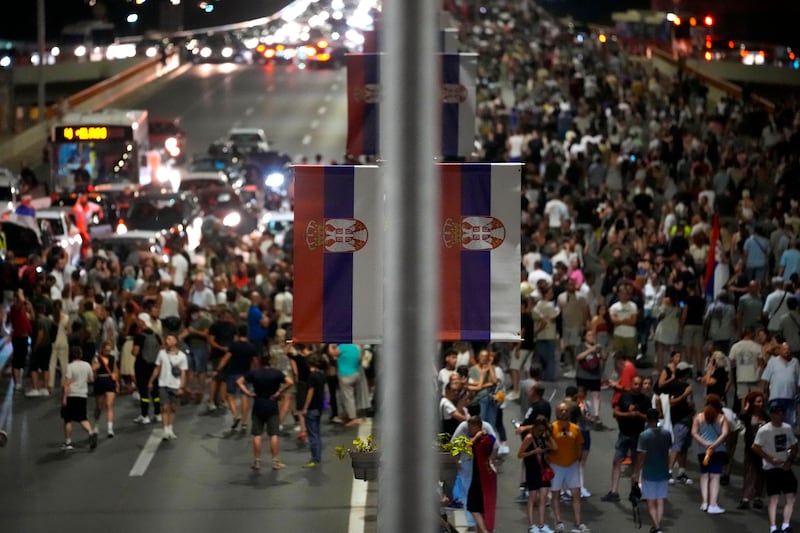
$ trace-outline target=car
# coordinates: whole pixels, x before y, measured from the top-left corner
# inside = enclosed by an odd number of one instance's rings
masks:
[[[291,157],[287,154],[272,150],[262,152],[252,153],[248,155],[243,165],[246,183],[259,186],[265,186],[267,189],[275,191],[286,191],[289,182],[290,174]]]
[[[13,251],[15,258],[15,263],[19,265],[26,263],[30,255],[35,254],[41,257],[50,239],[48,235],[43,235],[34,217],[16,214],[12,212],[6,212],[0,219],[0,230],[5,246],[0,249],[0,254],[5,262],[7,251]]]
[[[112,232],[112,225],[119,217],[119,203],[122,200],[116,200],[109,195],[95,191],[93,186],[93,191],[86,193],[64,192],[51,194],[51,207],[56,208],[64,208],[70,211],[77,202],[78,198],[81,194],[85,194],[89,202],[99,208],[98,212],[93,213],[88,225],[89,234],[94,238],[98,235]]]
[[[0,168],[0,214],[7,212],[12,211],[17,204],[20,191],[19,179],[7,168]]]
[[[240,154],[247,154],[255,152],[265,152],[269,150],[269,143],[265,132],[262,128],[252,127],[236,127],[230,129],[227,135],[227,142],[231,144]]]
[[[259,229],[263,232],[270,232],[274,237],[274,242],[280,246],[285,252],[290,252],[293,246],[294,215],[293,211],[268,211],[263,215],[259,224]]]
[[[166,243],[164,235],[161,231],[135,230],[131,230],[123,234],[114,233],[97,239],[97,243],[100,249],[108,250],[114,253],[119,260],[121,265],[131,264],[138,267],[142,252],[143,253],[155,256],[160,260],[168,260],[165,255]],[[137,257],[131,257],[131,253],[137,252]]]
[[[220,188],[232,186],[224,172],[220,171],[210,171],[208,172],[185,172],[181,174],[180,183],[178,187],[178,191],[183,192],[192,192],[196,193],[201,190],[209,188]]]
[[[49,208],[36,210],[35,218],[41,234],[51,236],[53,243],[64,249],[71,264],[76,265],[79,263],[82,257],[81,251],[83,240],[77,227],[74,221],[72,211],[70,207],[51,207]]]
[[[192,250],[198,246],[200,241],[201,212],[193,194],[185,192],[146,191],[138,193],[132,198],[128,210],[119,220],[116,229],[116,234],[124,234],[133,230],[161,231],[164,235],[167,248],[174,249],[180,244]]]
[[[248,55],[252,55],[240,42],[227,33],[218,33],[199,38],[190,51],[192,62],[196,64],[205,63],[248,63]]]
[[[196,192],[199,206],[203,216],[212,216],[221,221],[224,227],[239,235],[248,235],[258,228],[258,217],[246,205],[234,189],[230,187],[223,188],[205,188]]]
[[[185,133],[182,127],[180,119],[176,117],[151,117],[149,120],[149,140],[151,148],[159,151],[166,156],[167,160],[172,160],[179,164],[185,163]]]

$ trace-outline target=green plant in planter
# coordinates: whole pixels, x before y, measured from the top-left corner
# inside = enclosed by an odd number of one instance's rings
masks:
[[[453,456],[459,456],[462,452],[472,457],[472,443],[468,436],[460,435],[451,440],[451,435],[448,433],[439,433],[436,440],[434,442],[434,448],[444,453],[448,453]]]
[[[351,453],[355,452],[366,453],[375,453],[378,451],[377,444],[371,434],[367,438],[357,438],[352,441],[352,447],[337,446],[334,450],[338,458],[342,459]]]

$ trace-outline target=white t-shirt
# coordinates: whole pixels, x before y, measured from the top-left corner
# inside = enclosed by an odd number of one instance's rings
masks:
[[[70,383],[69,388],[68,397],[88,398],[88,386],[89,380],[93,375],[93,371],[90,364],[82,360],[76,360],[69,363],[66,372],[66,376]]]
[[[172,282],[174,286],[181,287],[183,286],[189,271],[189,263],[183,255],[182,253],[176,253],[172,255],[170,262],[173,269]]]
[[[561,200],[556,198],[546,202],[544,209],[544,213],[548,218],[550,228],[560,228],[563,219],[569,218],[569,213],[566,204]]]
[[[450,381],[450,378],[452,374],[456,373],[456,369],[450,370],[445,367],[439,370],[438,377],[438,381],[440,385],[441,389],[441,394],[444,394],[445,388]]]
[[[763,373],[761,379],[767,382],[769,386],[769,400],[794,398],[800,377],[800,364],[797,359],[793,358],[787,362],[780,356],[774,356],[769,360]]]
[[[172,369],[177,368],[184,371],[188,371],[188,360],[186,354],[180,350],[175,353],[169,353],[163,349],[159,351],[155,365],[161,369],[159,373],[158,382],[159,387],[164,387],[172,389],[177,389],[181,387],[181,379],[172,375]]]
[[[772,423],[768,423],[762,426],[757,432],[753,443],[761,447],[764,452],[769,456],[781,459],[785,462],[788,458],[790,449],[796,444],[797,440],[790,425],[784,422],[780,427],[776,427]],[[762,459],[763,470],[781,468],[781,465],[774,465]]]
[[[731,346],[729,357],[731,361],[735,363],[737,374],[737,383],[755,383],[759,381],[759,362],[762,356],[761,345],[752,340],[744,339]]]
[[[637,314],[638,312],[638,307],[634,302],[630,301],[624,303],[620,301],[616,301],[609,309],[609,314],[613,317],[614,315],[618,319],[625,320]],[[625,338],[634,338],[636,335],[636,327],[629,325],[614,325],[614,335]]]
[[[172,317],[180,316],[179,307],[178,294],[172,289],[160,291],[161,297],[161,305],[159,317],[161,319]]]

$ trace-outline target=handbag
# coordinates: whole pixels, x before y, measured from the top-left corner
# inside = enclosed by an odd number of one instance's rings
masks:
[[[553,480],[555,476],[555,472],[550,465],[542,461],[541,455],[537,456],[540,466],[542,481],[549,482]]]

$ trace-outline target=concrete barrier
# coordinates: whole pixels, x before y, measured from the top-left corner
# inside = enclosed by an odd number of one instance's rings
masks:
[[[80,111],[87,112],[99,110],[110,105],[116,100],[146,84],[177,69],[180,65],[180,54],[172,53],[163,65],[159,58],[149,59],[73,95],[66,99],[62,104],[48,107],[46,111],[46,119],[0,143],[0,165],[9,166],[7,163],[16,159],[21,154],[37,150],[43,147],[51,129],[62,114],[68,111]]]

